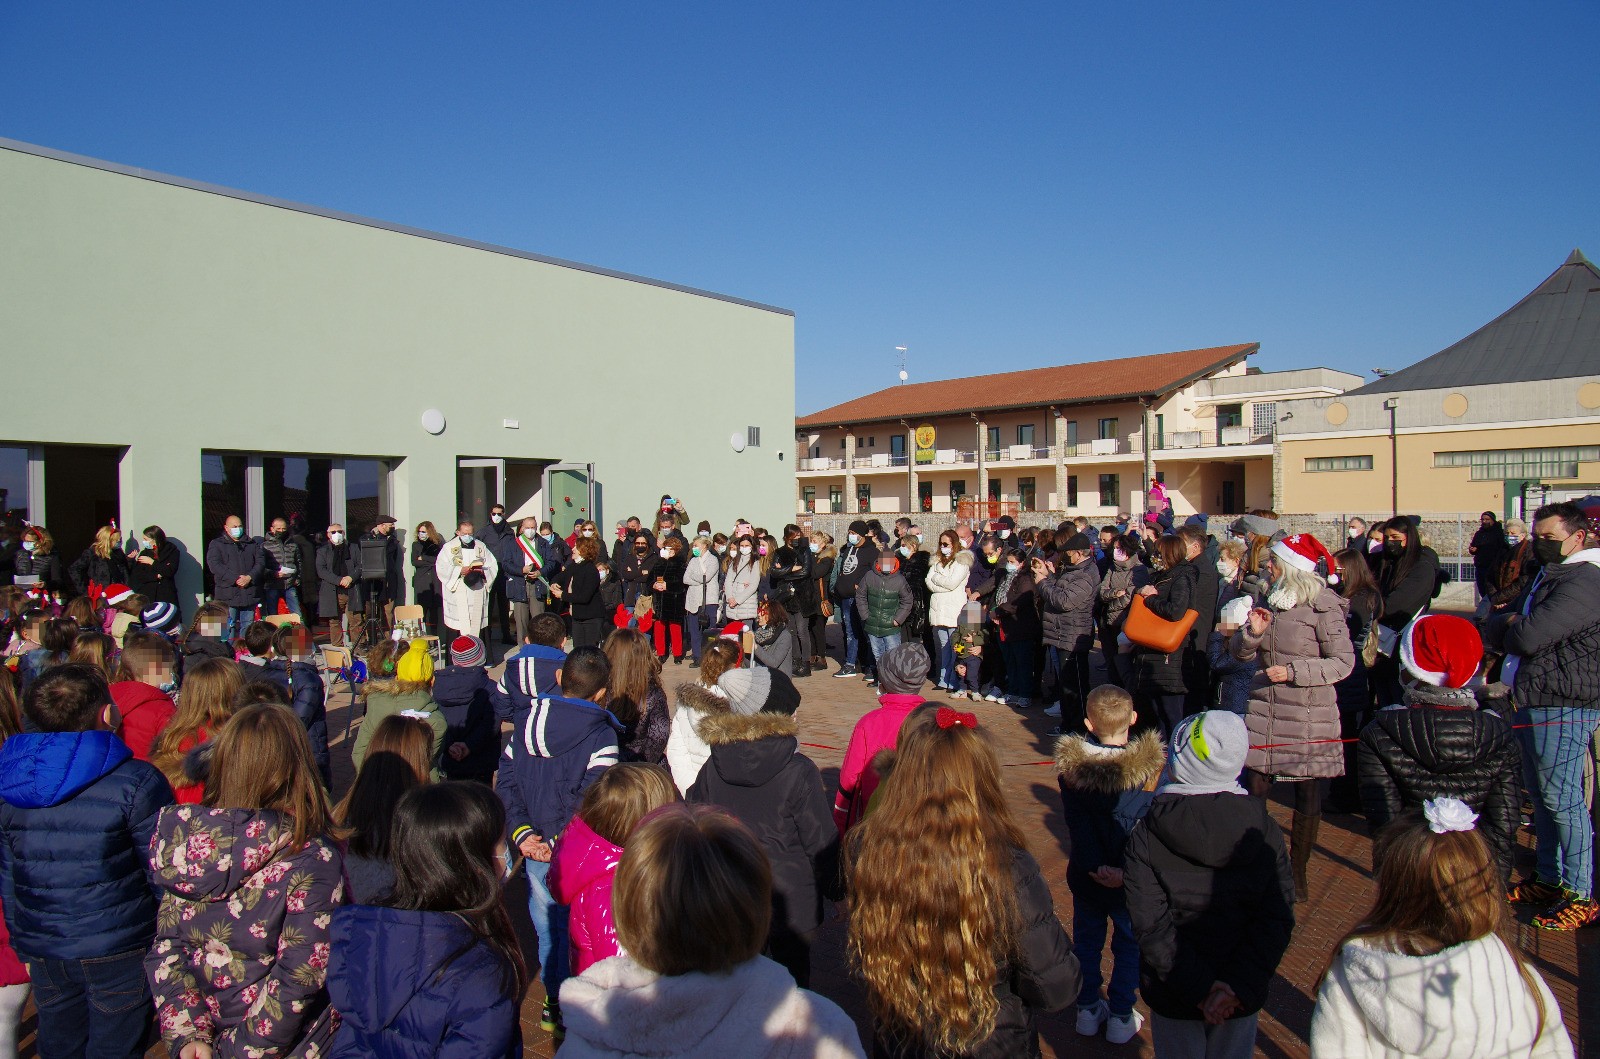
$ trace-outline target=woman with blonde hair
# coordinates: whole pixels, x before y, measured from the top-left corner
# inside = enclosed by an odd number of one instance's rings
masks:
[[[1405,815],[1377,835],[1375,849],[1377,895],[1364,920],[1338,945],[1319,986],[1311,1027],[1311,1055],[1365,1056],[1432,1055],[1457,1057],[1498,1056],[1572,1057],[1574,1049],[1553,993],[1511,942],[1513,927],[1500,872],[1476,825],[1477,817],[1464,802],[1442,796]]]
[[[120,534],[114,525],[104,525],[97,531],[93,543],[71,564],[69,575],[77,594],[89,594],[91,585],[104,589],[114,584],[126,585],[129,577],[127,557],[120,545]]]
[[[646,635],[634,629],[618,628],[607,637],[603,649],[611,665],[606,706],[625,727],[619,741],[623,759],[656,764],[664,764],[671,726],[666,697],[661,681],[661,666]]]
[[[292,711],[278,705],[254,705],[240,711],[218,732],[203,806],[177,805],[161,810],[150,849],[150,874],[161,896],[156,937],[145,962],[163,1041],[172,1056],[327,1055],[335,1019],[325,989],[331,912],[344,901],[342,857],[331,835],[332,817],[306,730]]]
[[[157,737],[152,748],[150,760],[167,778],[179,804],[200,804],[205,797],[205,781],[191,776],[194,766],[186,767],[186,760],[195,748],[211,742],[233,714],[237,697],[245,683],[239,664],[225,659],[207,659],[189,669],[178,693],[175,713]]]
[[[865,981],[877,1029],[876,1053],[904,1057],[964,1056],[979,1059],[1041,1055],[1034,1012],[1060,1009],[1075,999],[1080,987],[1080,969],[1036,862],[1028,852],[1003,791],[995,751],[974,715],[930,704],[915,709],[901,730],[890,771],[879,787],[866,817],[845,836],[846,884],[852,899],[848,946],[853,967]]]

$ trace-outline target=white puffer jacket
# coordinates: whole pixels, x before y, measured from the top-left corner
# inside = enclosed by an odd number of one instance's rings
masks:
[[[967,601],[966,589],[973,562],[973,553],[968,549],[960,548],[948,565],[942,563],[936,552],[925,582],[931,593],[929,604],[929,625],[936,627],[955,628],[959,623],[962,609]]]

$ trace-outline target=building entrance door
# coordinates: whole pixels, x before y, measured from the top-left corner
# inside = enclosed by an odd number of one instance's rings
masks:
[[[489,524],[489,509],[496,504],[505,504],[505,461],[500,459],[463,459],[458,460],[458,518],[471,521],[477,528]],[[453,534],[455,527],[439,526],[440,533],[447,535]]]
[[[576,522],[582,520],[598,521],[599,515],[595,502],[594,464],[556,463],[545,468],[543,489],[544,513],[551,523],[557,535],[564,538],[571,534]]]

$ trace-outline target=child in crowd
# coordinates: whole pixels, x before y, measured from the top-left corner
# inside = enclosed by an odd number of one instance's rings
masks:
[[[855,724],[842,763],[832,817],[841,836],[862,817],[880,781],[875,759],[881,752],[894,749],[906,717],[926,702],[920,693],[931,663],[921,643],[901,644],[881,658],[878,665],[880,683],[879,706],[863,715]]]
[[[32,683],[54,666],[66,663],[79,631],[78,623],[70,617],[50,617],[44,618],[34,624],[29,638],[37,640],[39,646],[22,655],[18,668],[21,686],[24,694]]]
[[[1229,643],[1234,633],[1245,623],[1253,602],[1247,595],[1238,595],[1223,606],[1219,614],[1219,624],[1209,637],[1207,655],[1211,671],[1217,682],[1217,708],[1242,716],[1247,712],[1250,688],[1260,663],[1255,659],[1244,662],[1233,657],[1229,649]]]
[[[706,716],[727,710],[726,697],[716,683],[723,673],[740,667],[741,653],[738,641],[720,637],[709,642],[702,648],[697,682],[681,684],[677,690],[677,706],[671,720],[671,728],[666,749],[666,760],[678,790],[685,793],[698,777],[710,754],[710,748],[698,732],[697,726]]]
[[[16,668],[27,655],[40,649],[43,629],[48,616],[42,611],[35,608],[15,613],[11,621],[12,636],[5,649],[5,657],[9,660],[13,660],[13,671],[18,673],[20,678],[20,669]]]
[[[607,657],[599,648],[581,647],[566,656],[558,672],[561,692],[534,698],[528,689],[536,674],[537,658],[519,659],[515,675],[509,667],[502,683],[511,715],[522,719],[512,736],[506,761],[499,770],[497,789],[506,807],[510,843],[523,854],[530,887],[529,912],[538,935],[538,953],[546,995],[541,1027],[558,1036],[563,1032],[558,998],[560,984],[568,975],[567,909],[553,900],[546,881],[554,847],[575,813],[585,789],[619,758],[618,736],[623,726],[605,707],[611,670]]]
[[[1080,1035],[1095,1036],[1104,1026],[1109,1043],[1122,1044],[1136,1036],[1144,1019],[1133,1007],[1139,978],[1139,948],[1128,913],[1123,886],[1124,854],[1129,834],[1150,806],[1165,760],[1165,749],[1153,728],[1132,739],[1130,731],[1138,719],[1130,693],[1111,684],[1093,688],[1086,700],[1086,734],[1069,734],[1059,739],[1054,752],[1064,816],[1070,843],[1067,878],[1073,897],[1073,947],[1082,972],[1076,1028]],[[1106,1000],[1101,998],[1101,958],[1109,923],[1113,968]]]
[[[226,605],[212,601],[200,605],[182,642],[182,657],[184,668],[207,658],[224,658],[231,661],[237,658],[234,646],[223,637],[228,619],[228,609]]]
[[[595,570],[598,580],[597,598],[600,609],[608,616],[614,614],[618,608],[623,606],[624,586],[616,576],[610,560],[602,558],[595,563]]]
[[[1040,1055],[1035,1012],[1061,1009],[1080,993],[1080,973],[1071,943],[1056,916],[1050,892],[1025,844],[1001,786],[999,761],[976,716],[929,703],[912,712],[901,732],[890,769],[873,800],[873,809],[845,838],[851,908],[848,948],[854,967],[864,980],[877,1028],[875,1054],[927,1057],[955,1054],[978,1059]]]
[[[177,711],[172,697],[176,690],[174,669],[176,657],[172,648],[163,638],[139,634],[130,638],[121,658],[119,680],[109,687],[122,718],[121,737],[138,760],[151,761],[153,746],[159,734],[167,727]]]
[[[527,976],[501,896],[501,864],[497,849],[504,837],[505,813],[492,791],[479,783],[449,782],[408,790],[395,808],[393,836],[394,887],[381,908],[362,904],[334,910],[327,986],[330,999],[344,1019],[329,1054],[332,1059],[431,1055],[437,1059],[511,1059],[522,1054],[517,1005]]]
[[[172,790],[157,768],[135,758],[114,732],[121,723],[104,677],[87,666],[61,665],[42,675],[26,692],[23,709],[33,732],[13,735],[0,746],[0,859],[12,945],[36,980],[73,982],[77,985],[36,996],[40,1054],[142,1057],[152,1011],[142,962],[156,932],[156,905],[145,859],[161,808],[172,803]]]
[[[1266,799],[1250,797],[1239,783],[1249,742],[1243,718],[1227,711],[1202,712],[1179,723],[1172,734],[1170,780],[1159,787],[1144,819],[1133,829],[1125,853],[1124,883],[1127,905],[1142,959],[1141,992],[1152,1013],[1152,1034],[1158,1054],[1203,1055],[1213,1059],[1247,1059],[1254,1054],[1258,1012],[1294,929],[1293,882],[1282,833],[1268,812]]]
[[[685,796],[690,802],[715,804],[728,810],[759,837],[772,865],[774,916],[764,953],[783,965],[803,989],[810,983],[810,948],[822,919],[824,896],[836,896],[838,834],[833,826],[819,770],[809,758],[799,752],[798,728],[793,715],[798,703],[772,694],[776,679],[788,680],[780,671],[757,667],[724,671],[718,682],[728,709],[711,713],[698,723],[699,734],[710,748],[710,758]]]
[[[113,638],[119,650],[129,628],[139,622],[141,613],[150,601],[124,584],[113,584],[108,586],[103,597],[104,608],[102,630]]]
[[[305,728],[290,711],[274,705],[255,705],[237,712],[216,734],[210,779],[203,806],[174,806],[162,812],[148,861],[161,896],[158,936],[143,962],[154,996],[160,1034],[171,1056],[325,1055],[337,1022],[325,990],[331,912],[345,900],[341,855],[331,835],[330,810]]]
[[[141,611],[138,629],[148,633],[160,635],[177,649],[179,640],[179,635],[182,630],[180,613],[174,604],[165,602],[156,602],[148,605]],[[130,628],[128,635],[132,634],[134,629]],[[182,665],[180,656],[180,670]]]
[[[433,731],[427,722],[401,713],[384,718],[376,727],[367,755],[352,787],[332,813],[344,840],[344,867],[350,899],[357,904],[381,903],[394,884],[394,867],[391,856],[392,821],[396,804],[407,791],[429,782],[433,758]]]
[[[1361,731],[1357,759],[1360,791],[1368,822],[1374,836],[1408,809],[1420,808],[1427,799],[1447,795],[1460,799],[1483,818],[1479,833],[1492,852],[1503,883],[1509,885],[1513,866],[1516,830],[1520,824],[1521,753],[1508,721],[1489,709],[1481,709],[1472,686],[1483,659],[1483,644],[1474,624],[1455,615],[1423,614],[1402,629],[1398,652],[1406,687],[1403,704],[1388,705]]]
[[[787,673],[792,673],[797,668],[796,659],[798,648],[790,617],[781,604],[772,600],[764,600],[759,604],[753,635],[755,645],[754,656],[759,664]]]
[[[650,1041],[651,1054],[664,1059],[697,1059],[720,1056],[759,1059],[800,1056],[822,1059],[862,1059],[859,1034],[852,1020],[834,1003],[798,987],[781,967],[760,956],[771,914],[771,869],[758,841],[738,822],[711,807],[674,805],[657,810],[634,830],[616,875],[613,892],[618,941],[626,954],[601,961],[565,984],[560,995],[571,1022],[562,1050],[564,1059],[638,1055],[639,1042]]]
[[[1525,1056],[1568,1059],[1575,1053],[1556,1000],[1543,979],[1506,940],[1513,926],[1494,854],[1475,827],[1477,816],[1463,801],[1443,796],[1400,815],[1375,839],[1377,897],[1365,918],[1338,946],[1319,987],[1309,1041],[1312,1056]]]
[[[177,804],[201,804],[206,786],[191,777],[185,767],[190,752],[212,740],[234,711],[236,698],[244,686],[243,675],[237,663],[221,659],[209,659],[194,666],[178,693],[176,711],[154,741],[148,760],[162,771],[172,786]],[[159,637],[143,637],[141,641],[165,644]]]
[[[75,638],[67,659],[68,662],[89,665],[100,670],[103,676],[109,681],[113,679],[119,659],[119,651],[115,642],[109,635],[95,631],[80,631]]]
[[[975,702],[983,699],[981,679],[984,653],[988,637],[985,627],[980,621],[968,619],[982,609],[976,604],[970,604],[968,608],[964,608],[961,622],[957,627],[952,643],[952,650],[955,660],[956,689],[950,697],[957,700],[970,699]]]
[[[869,641],[874,659],[880,658],[903,640],[903,628],[913,609],[915,598],[895,556],[887,554],[880,557],[861,579],[855,590],[854,605]],[[875,674],[869,671],[866,678],[869,686],[876,683]]]
[[[487,656],[482,639],[467,634],[457,638],[450,643],[451,665],[436,671],[432,687],[432,697],[446,725],[442,752],[439,756],[441,774],[448,779],[492,783],[500,751],[499,729],[490,700],[491,683],[485,668]]]
[[[243,651],[238,657],[239,663],[253,665],[258,667],[263,666],[273,657],[273,646],[278,627],[272,623],[264,621],[257,621],[249,624],[246,628],[242,639]]]
[[[547,611],[534,616],[529,623],[525,642],[506,656],[501,679],[491,687],[490,697],[497,722],[510,722],[520,729],[525,721],[527,704],[559,691],[559,672],[566,658],[564,647],[567,636],[565,624],[559,615]]]
[[[616,629],[606,638],[603,648],[610,664],[607,707],[625,727],[621,744],[623,759],[656,764],[663,764],[672,725],[661,677],[661,664],[654,652],[649,637],[635,629]]]
[[[431,696],[434,668],[425,639],[413,639],[403,651],[397,651],[396,641],[382,640],[368,654],[368,679],[362,689],[366,704],[364,716],[352,749],[352,763],[359,770],[365,758],[371,738],[384,718],[406,710],[425,717],[434,733],[435,775],[437,779],[437,759],[444,745],[447,723]]]
[[[282,687],[288,692],[292,709],[306,729],[324,786],[331,786],[332,779],[326,715],[325,687],[314,663],[315,647],[311,631],[298,624],[286,624],[276,629],[270,651],[271,657],[261,666],[259,679]]]
[[[624,762],[605,770],[585,792],[583,800],[553,858],[548,876],[551,893],[558,903],[570,907],[570,970],[578,975],[598,961],[618,954],[612,899],[613,880],[631,832],[648,813],[679,798],[669,773],[660,766],[636,762]]]

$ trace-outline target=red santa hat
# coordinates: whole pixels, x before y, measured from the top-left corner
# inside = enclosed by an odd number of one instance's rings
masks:
[[[737,642],[740,640],[746,628],[745,622],[736,620],[728,622],[719,634],[720,638],[733,640]]]
[[[1271,545],[1271,553],[1278,561],[1299,570],[1324,576],[1330,584],[1337,583],[1337,565],[1331,553],[1314,535],[1307,533],[1298,533],[1280,539]]]
[[[127,600],[134,594],[129,586],[118,583],[114,583],[105,587],[103,600],[107,606],[115,606]]]
[[[1416,618],[1402,630],[1400,642],[1400,658],[1404,671],[1417,679],[1434,686],[1456,689],[1462,688],[1476,675],[1483,657],[1483,644],[1479,633],[1473,623],[1459,616],[1444,614],[1428,614]]]

